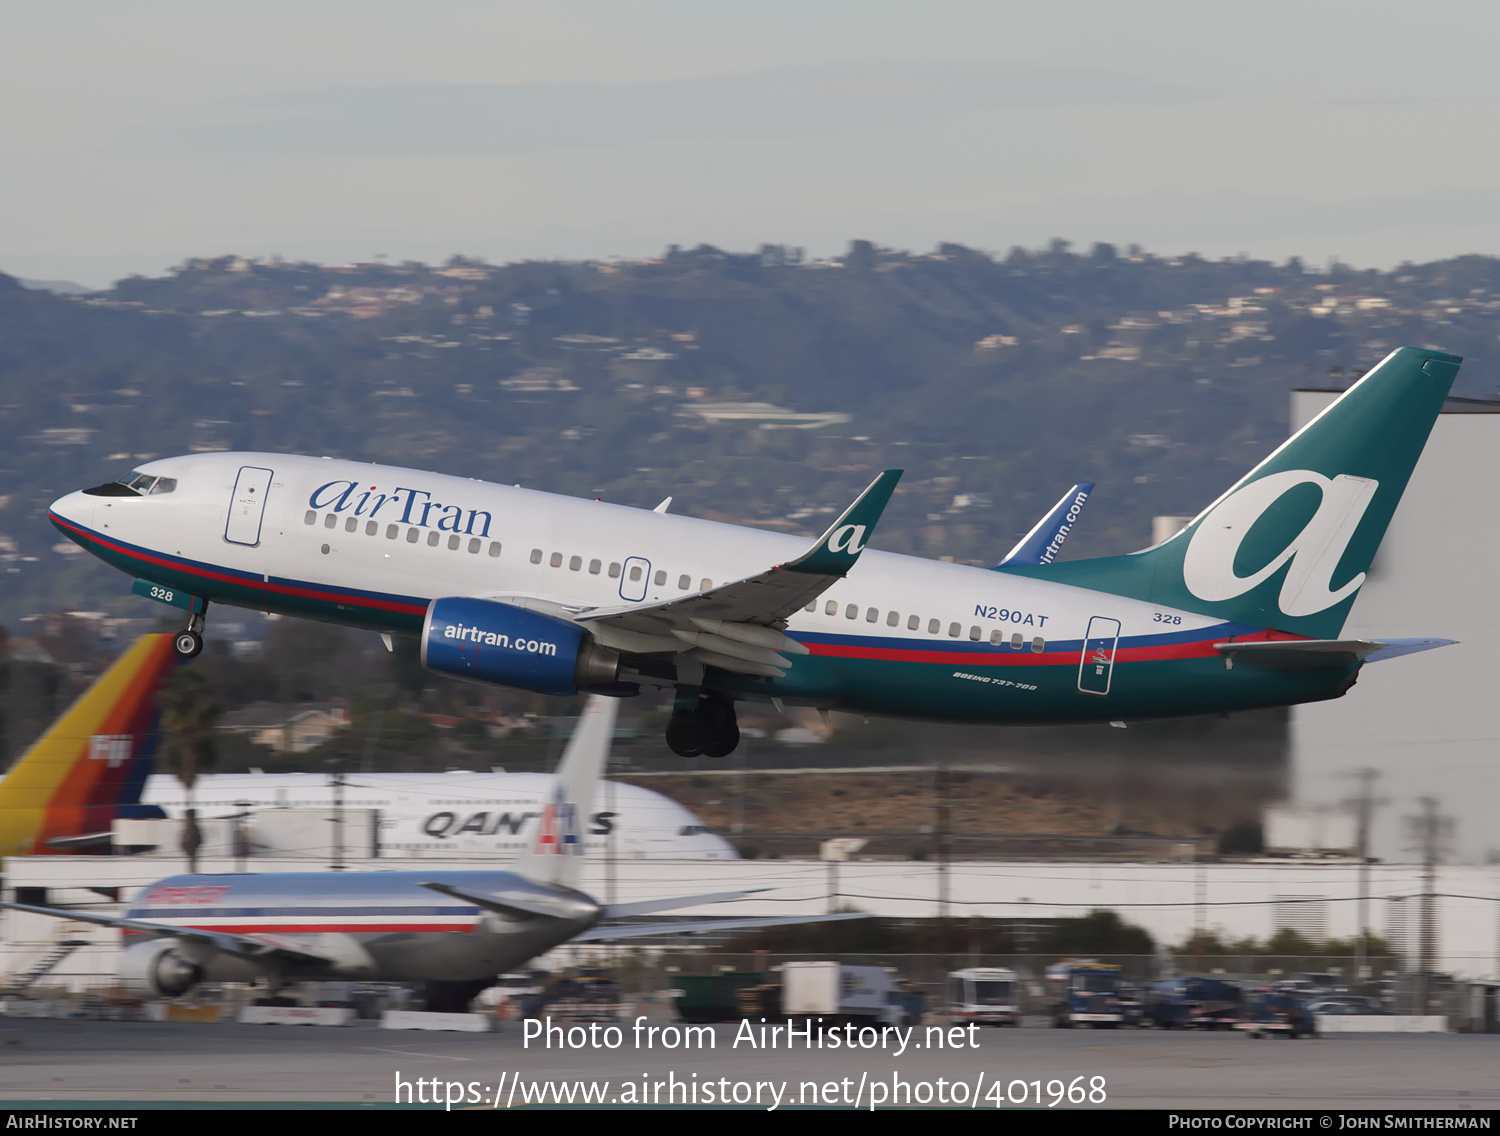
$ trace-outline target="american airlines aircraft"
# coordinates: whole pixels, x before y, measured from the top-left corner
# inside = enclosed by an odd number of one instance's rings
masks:
[[[809,547],[797,537],[412,470],[289,455],[211,453],[152,461],[115,482],[70,494],[52,505],[51,520],[71,540],[135,578],[134,590],[188,612],[177,650],[196,654],[207,606],[222,603],[419,637],[424,665],[442,674],[539,692],[632,694],[649,685],[675,692],[666,741],[677,754],[725,756],[738,744],[735,703],[747,700],[928,720],[1020,724],[1116,722],[1293,704],[1339,697],[1353,685],[1364,663],[1441,644],[1435,640],[1352,641],[1339,633],[1462,360],[1450,354],[1399,348],[1166,542],[1130,555],[1061,562],[1006,563],[987,569],[864,550],[901,474],[887,470]]]
[[[701,906],[739,898],[748,892],[716,893],[605,906],[577,889],[583,850],[583,821],[591,812],[618,705],[612,698],[590,698],[528,848],[506,871],[348,872],[182,875],[153,882],[135,895],[123,917],[4,902],[2,907],[120,929],[127,939],[118,970],[124,988],[147,997],[176,997],[203,982],[265,981],[273,990],[300,980],[347,979],[427,983],[428,1009],[459,1011],[497,976],[564,942],[599,942],[668,934],[687,934],[865,917],[857,914],[695,920],[675,923],[601,925],[601,921]]]

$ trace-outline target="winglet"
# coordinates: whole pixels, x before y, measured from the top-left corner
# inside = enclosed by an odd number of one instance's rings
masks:
[[[904,471],[900,470],[886,470],[863,492],[805,554],[782,566],[785,570],[808,574],[843,577],[852,569],[866,545]]]
[[[1073,486],[1057,503],[1010,551],[993,569],[1016,565],[1033,565],[1048,564],[1053,561],[1077,520],[1082,508],[1094,487],[1094,483],[1080,483]]]

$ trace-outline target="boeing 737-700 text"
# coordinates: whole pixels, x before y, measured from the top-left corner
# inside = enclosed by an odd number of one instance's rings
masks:
[[[1060,562],[1052,558],[1083,500],[1065,498],[1056,537],[988,569],[865,550],[901,472],[888,469],[809,547],[796,537],[435,474],[342,461],[271,454],[211,453],[152,461],[114,482],[70,494],[51,506],[53,524],[87,550],[136,578],[135,590],[188,612],[179,653],[196,654],[207,605],[221,603],[420,637],[423,663],[442,674],[545,693],[633,693],[646,684],[676,691],[666,741],[677,754],[724,756],[738,745],[735,701],[755,700],[927,720],[1024,724],[1127,721],[1317,701],[1345,694],[1365,662],[1438,645],[1439,640],[1354,641],[1337,638],[1462,360],[1433,350],[1398,349],[1168,541],[1132,555]]]

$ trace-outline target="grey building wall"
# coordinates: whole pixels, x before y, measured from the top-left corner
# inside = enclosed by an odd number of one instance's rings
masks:
[[[1293,708],[1291,733],[1294,795],[1301,804],[1332,804],[1348,797],[1355,786],[1346,772],[1362,765],[1381,771],[1377,792],[1390,802],[1376,813],[1372,854],[1388,860],[1414,860],[1402,818],[1417,813],[1416,797],[1435,794],[1444,812],[1456,818],[1453,859],[1478,863],[1500,854],[1500,599],[1500,404],[1453,400],[1441,415],[1343,631],[1347,638],[1438,637],[1459,640],[1457,645],[1367,666],[1353,690],[1340,700]],[[1292,396],[1292,429],[1298,429],[1336,397],[1336,392],[1298,391]]]

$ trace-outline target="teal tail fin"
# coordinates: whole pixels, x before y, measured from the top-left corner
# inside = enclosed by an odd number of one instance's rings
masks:
[[[1000,569],[1313,638],[1337,638],[1459,369],[1459,356],[1403,347],[1394,352],[1170,539],[1152,548],[1124,556]]]

